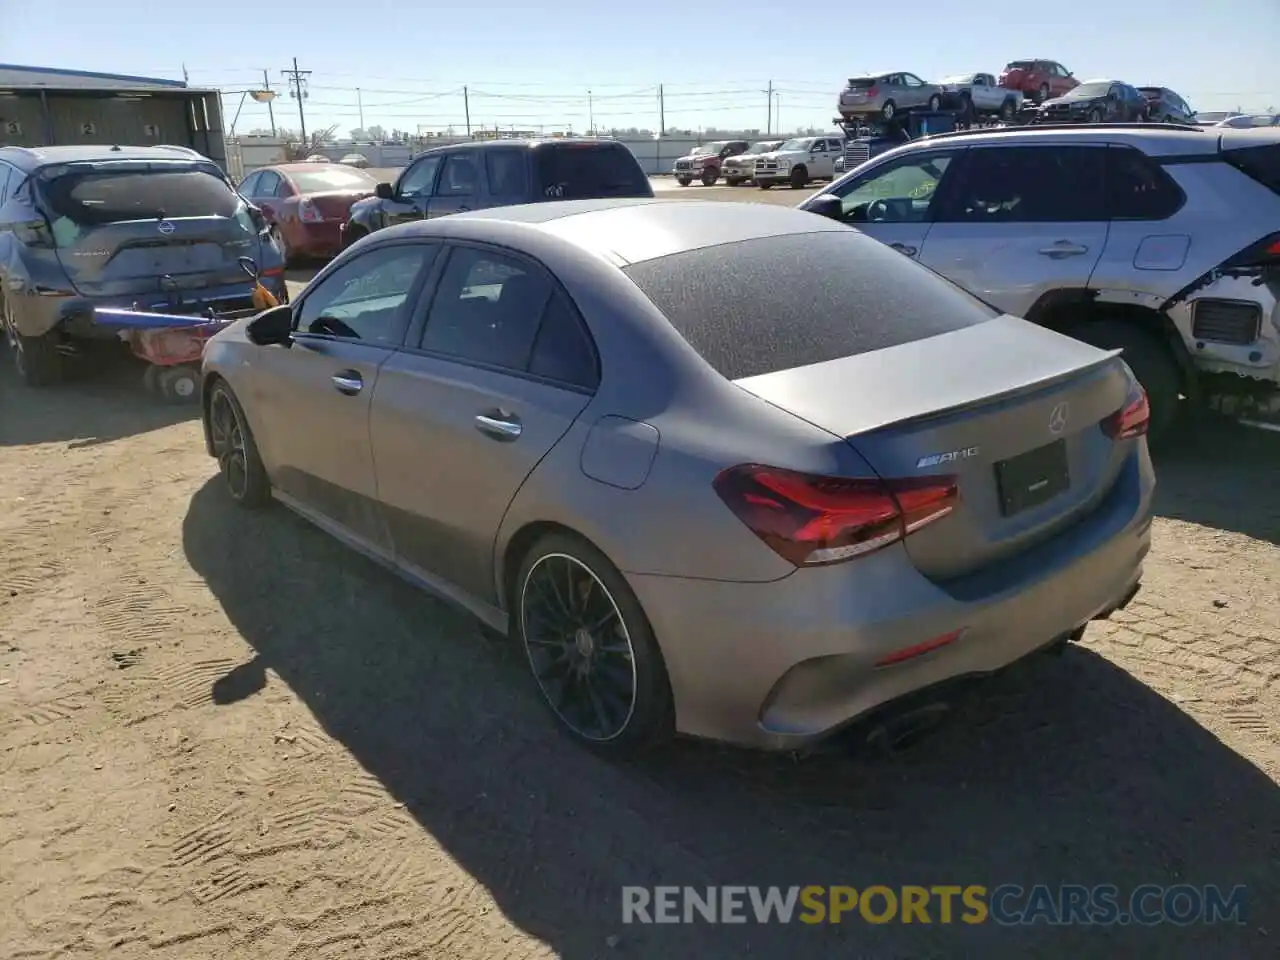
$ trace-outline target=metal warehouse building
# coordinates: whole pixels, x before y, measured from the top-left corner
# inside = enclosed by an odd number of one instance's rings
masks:
[[[78,144],[176,145],[192,147],[225,168],[226,162],[220,95],[216,90],[192,88],[180,81],[47,68],[0,64],[0,145],[31,146]]]

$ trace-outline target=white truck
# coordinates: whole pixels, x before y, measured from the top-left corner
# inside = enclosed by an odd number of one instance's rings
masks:
[[[994,74],[977,72],[952,76],[940,81],[944,92],[944,108],[960,110],[969,117],[996,117],[1005,122],[1013,120],[1023,106],[1023,94],[1018,91],[1000,87]]]
[[[835,161],[842,156],[844,137],[837,135],[824,135],[793,138],[783,143],[777,150],[756,157],[753,178],[758,188],[766,190],[777,184],[789,183],[792,188],[801,189],[814,180],[835,179]]]

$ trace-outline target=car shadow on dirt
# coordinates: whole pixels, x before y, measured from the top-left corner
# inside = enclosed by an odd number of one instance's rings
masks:
[[[1280,543],[1280,434],[1249,428],[1206,416],[1204,420],[1152,454],[1157,477],[1155,512],[1161,516],[1242,534],[1271,543]]]
[[[0,343],[0,447],[54,442],[79,447],[108,442],[166,427],[199,416],[199,405],[193,402],[167,403],[147,393],[142,384],[144,364],[130,357],[112,357],[91,371],[79,372],[66,382],[44,388],[30,388],[19,382],[4,345]]]
[[[536,697],[517,651],[485,637],[467,616],[426,596],[277,507],[253,514],[233,508],[215,478],[195,493],[184,523],[184,552],[256,655],[214,684],[215,703],[251,698],[274,670],[325,727],[494,898],[508,919],[570,960],[600,957],[989,956],[1088,956],[1105,936],[1108,955],[1262,957],[1275,945],[1280,792],[1268,778],[1170,703],[1106,660],[1082,648],[1030,662],[982,685],[949,724],[905,754],[881,759],[844,751],[800,761],[684,742],[644,762],[623,766],[602,761],[558,734]],[[871,925],[854,918],[837,925],[623,926],[622,885],[983,884],[1114,884],[1125,892],[1140,884],[1246,884],[1249,912],[1241,926],[1015,927],[933,923]]]

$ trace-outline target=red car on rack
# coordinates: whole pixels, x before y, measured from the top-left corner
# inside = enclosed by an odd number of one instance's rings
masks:
[[[355,201],[374,195],[377,181],[363,170],[337,163],[308,161],[273,165],[255,170],[240,183],[239,192],[247,200],[262,210],[275,229],[287,260],[306,258],[327,259],[337,254],[342,248],[340,228]]]
[[[1021,92],[1027,99],[1040,103],[1062,96],[1080,84],[1073,74],[1057,61],[1034,58],[1015,60],[1008,63],[998,77],[998,83],[1000,87]]]

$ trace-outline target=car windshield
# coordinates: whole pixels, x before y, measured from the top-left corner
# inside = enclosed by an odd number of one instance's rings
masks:
[[[779,145],[777,141],[768,141],[754,144],[748,149],[747,153],[754,154],[758,154],[770,152],[775,149]]]
[[[347,190],[373,190],[377,182],[372,177],[361,171],[347,167],[326,167],[313,170],[290,170],[289,175],[302,193],[312,193]]]
[[[1068,99],[1088,99],[1105,96],[1114,84],[1108,81],[1103,82],[1085,83],[1078,86],[1065,95]]]
[[[713,155],[717,154],[728,145],[728,142],[712,142],[695,147],[691,154],[694,156]]]
[[[963,75],[957,75],[943,78],[942,83],[945,84],[957,84],[955,85],[970,83],[974,80],[975,74],[967,74]]]
[[[812,141],[811,139],[795,138],[786,141],[777,148],[777,152],[803,152],[808,150]]]

